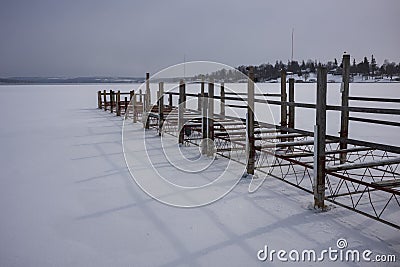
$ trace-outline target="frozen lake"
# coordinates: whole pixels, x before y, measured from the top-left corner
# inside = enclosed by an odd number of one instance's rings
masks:
[[[106,89],[126,91],[136,89],[138,85],[30,85],[0,86],[0,119],[1,123],[0,134],[0,212],[0,266],[250,266],[281,265],[275,258],[275,262],[259,262],[256,253],[266,245],[271,249],[299,250],[336,248],[338,238],[346,238],[349,249],[370,250],[375,254],[398,254],[400,250],[400,231],[338,206],[325,213],[317,213],[308,207],[312,201],[312,196],[275,179],[267,179],[260,189],[253,194],[248,194],[248,181],[243,180],[224,198],[210,205],[192,209],[175,208],[158,202],[147,195],[134,183],[127,169],[122,151],[121,136],[122,119],[112,114],[97,109],[96,91]],[[351,84],[351,95],[361,96],[399,97],[399,84]],[[373,131],[355,123],[350,124],[350,137],[371,138],[383,142],[396,141],[399,132],[395,129],[385,130],[380,126]],[[315,84],[296,84],[296,99],[303,102],[312,102],[315,94]],[[296,122],[298,128],[311,129],[314,122],[314,115],[302,115],[298,110]],[[339,100],[339,84],[329,84],[329,104],[337,104]],[[279,92],[279,84],[261,84],[261,89],[270,92]],[[300,262],[299,266],[320,266],[321,262]],[[377,266],[372,263],[358,262],[351,266]],[[341,262],[326,262],[331,266],[342,266],[348,264]],[[245,84],[241,84],[235,90],[245,92]],[[331,131],[337,131],[339,126],[332,123]]]

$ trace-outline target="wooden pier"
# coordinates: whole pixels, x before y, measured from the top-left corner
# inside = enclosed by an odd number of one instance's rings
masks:
[[[343,59],[341,106],[327,105],[327,72],[325,67],[318,67],[316,104],[296,102],[294,96],[295,86],[294,79],[289,79],[287,88],[285,70],[281,74],[281,94],[255,93],[253,71],[250,67],[247,92],[238,93],[226,92],[224,83],[218,84],[210,80],[199,82],[199,93],[186,93],[186,85],[184,81],[180,82],[178,92],[165,92],[163,82],[158,83],[157,100],[152,104],[150,97],[150,75],[146,74],[146,86],[145,93],[132,91],[127,93],[98,91],[98,108],[115,112],[117,116],[124,115],[125,119],[136,123],[140,122],[147,131],[155,130],[158,135],[169,134],[177,137],[177,142],[182,145],[201,145],[201,153],[205,156],[219,155],[244,164],[248,175],[264,174],[281,180],[313,195],[315,208],[326,211],[328,202],[344,207],[396,228],[400,230],[400,147],[381,143],[363,141],[349,138],[349,125],[351,121],[399,127],[400,123],[389,121],[356,117],[352,113],[400,115],[400,109],[386,108],[362,107],[350,105],[355,102],[384,103],[400,103],[400,99],[350,96],[349,83],[350,55],[344,54]],[[255,120],[255,103],[280,106],[280,123],[274,124]],[[316,109],[316,123],[312,132],[296,128],[295,121],[296,109]],[[338,136],[326,135],[326,111],[340,112],[341,122]],[[235,109],[245,109],[247,114],[244,119],[227,115],[226,108]],[[196,98],[198,107],[190,109],[185,105],[188,98]],[[214,113],[215,100],[220,102],[220,113]],[[176,96],[178,105],[173,105]],[[214,93],[219,88],[219,94]]]

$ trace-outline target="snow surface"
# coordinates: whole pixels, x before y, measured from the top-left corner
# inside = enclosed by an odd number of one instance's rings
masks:
[[[359,74],[351,77],[351,83],[399,83],[399,77],[397,76],[393,76],[392,79],[389,77],[384,76],[368,77],[368,79]],[[315,73],[309,73],[307,77],[303,75],[301,76],[297,74],[288,74],[287,77],[287,83],[289,78],[294,78],[296,82],[300,82],[315,83],[317,82],[317,74]],[[340,75],[336,75],[328,73],[327,75],[327,79],[328,83],[341,83],[342,81],[342,76]],[[281,79],[282,78],[279,78],[275,80],[266,81],[266,83],[280,83]]]
[[[18,86],[0,86],[0,143],[1,147],[0,160],[1,173],[0,184],[0,266],[270,266],[280,266],[280,261],[263,262],[257,261],[257,251],[267,245],[272,249],[313,249],[318,250],[335,247],[338,238],[346,238],[350,249],[371,249],[374,253],[395,254],[400,258],[400,231],[340,207],[335,207],[324,213],[319,213],[309,208],[312,196],[272,178],[268,178],[260,189],[251,195],[247,192],[249,180],[244,179],[224,198],[212,204],[199,208],[188,209],[171,207],[154,200],[141,190],[130,176],[122,154],[121,135],[122,119],[96,108],[96,90],[120,89],[124,91],[132,89],[132,85],[22,85]],[[349,266],[378,266],[376,262],[369,264],[361,262]],[[298,265],[319,267],[320,263],[305,262]],[[326,262],[331,266],[346,266],[343,262]]]

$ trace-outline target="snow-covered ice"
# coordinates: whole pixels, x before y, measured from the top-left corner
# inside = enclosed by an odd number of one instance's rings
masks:
[[[198,208],[189,209],[172,207],[156,201],[141,190],[131,177],[124,160],[121,138],[122,119],[112,114],[96,109],[96,91],[104,89],[130,90],[133,85],[21,85],[17,86],[0,86],[0,145],[1,149],[0,158],[0,266],[263,266],[277,266],[283,264],[276,259],[272,262],[262,262],[257,259],[257,252],[266,245],[271,249],[299,250],[336,248],[336,241],[340,238],[346,238],[349,249],[370,250],[375,254],[395,254],[400,261],[400,231],[340,207],[333,207],[330,211],[321,213],[309,208],[313,196],[272,178],[268,178],[258,191],[252,194],[247,193],[249,180],[243,179],[227,196],[212,204]],[[377,263],[360,263],[326,262],[331,266],[377,266]],[[305,266],[320,266],[319,262],[300,262]]]

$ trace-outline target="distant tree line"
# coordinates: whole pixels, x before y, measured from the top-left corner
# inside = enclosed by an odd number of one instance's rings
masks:
[[[301,61],[301,64],[297,61],[288,61],[286,64],[281,61],[276,61],[274,65],[267,63],[262,64],[258,66],[253,66],[256,80],[260,82],[275,80],[279,78],[282,69],[286,70],[289,73],[297,74],[300,77],[305,81],[309,78],[311,73],[315,74],[317,67],[322,65],[326,66],[329,74],[336,75],[342,75],[342,63],[339,64],[336,58],[335,59],[324,64],[315,60]],[[382,65],[378,66],[373,55],[372,55],[369,61],[366,56],[361,62],[357,63],[354,58],[350,67],[350,76],[361,75],[364,80],[372,79],[377,79],[385,77],[392,80],[394,76],[400,76],[400,65],[385,59]],[[212,73],[204,75],[206,79],[213,79],[219,81],[237,81],[244,78],[241,73],[247,75],[248,73],[249,66],[241,65],[236,68],[239,72],[232,70],[223,69]],[[193,78],[198,79],[203,78],[199,75]]]

